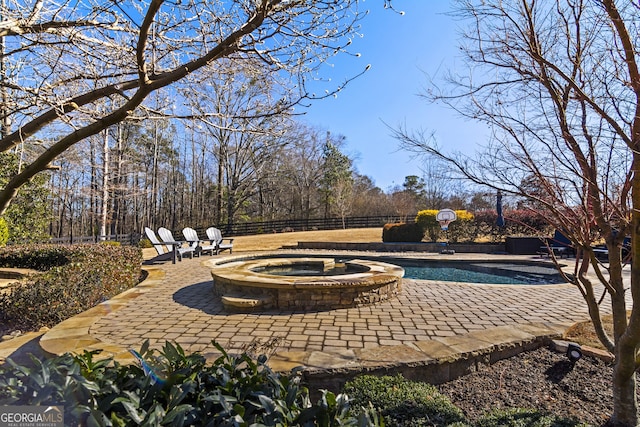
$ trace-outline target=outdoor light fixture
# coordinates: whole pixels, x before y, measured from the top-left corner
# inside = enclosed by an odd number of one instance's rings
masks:
[[[567,350],[566,355],[570,361],[574,363],[582,357],[582,351],[580,345],[573,343],[569,343],[568,346]]]

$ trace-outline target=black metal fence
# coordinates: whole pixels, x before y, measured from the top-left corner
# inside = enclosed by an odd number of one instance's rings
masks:
[[[219,227],[226,235],[231,236],[249,235],[278,232],[299,231],[326,230],[362,228],[382,227],[385,223],[400,222],[403,218],[396,216],[363,216],[361,217],[349,217],[341,218],[337,217],[289,220],[280,220],[232,224]],[[415,215],[408,217],[414,219]]]
[[[258,234],[300,231],[347,229],[381,227],[385,224],[405,221],[406,217],[394,216],[363,216],[361,217],[347,217],[343,219],[338,217],[289,220],[278,220],[221,225],[217,226],[226,237]],[[100,236],[72,236],[53,238],[49,242],[63,244],[96,243],[104,241],[113,241],[125,244],[137,245],[143,236],[139,233],[131,233],[127,234],[120,234]],[[199,232],[203,232],[208,226],[203,227],[195,226],[194,228]],[[175,237],[179,238],[181,230],[173,230]],[[416,215],[411,215],[407,218],[413,219]]]
[[[130,233],[128,234],[122,234],[106,235],[102,236],[98,235],[94,236],[69,236],[50,239],[49,243],[62,244],[70,244],[93,243],[98,243],[104,241],[111,241],[129,245],[137,245],[141,238],[141,233]]]

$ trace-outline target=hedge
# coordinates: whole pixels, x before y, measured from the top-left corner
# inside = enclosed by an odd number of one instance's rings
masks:
[[[4,246],[7,242],[9,237],[9,231],[7,223],[5,219],[1,217],[0,218],[0,246]]]
[[[505,227],[496,226],[497,214],[495,210],[480,210],[472,213],[465,210],[456,210],[457,220],[449,224],[448,233],[443,232],[436,219],[438,210],[428,209],[418,212],[415,221],[424,231],[429,241],[435,242],[447,238],[451,243],[464,242],[474,242],[480,237],[496,242],[501,241],[508,235],[532,236],[545,235],[552,235],[554,231],[545,218],[529,210],[515,209],[508,210],[504,213]]]
[[[82,312],[136,285],[139,281],[141,272],[142,254],[140,249],[135,247],[96,244],[67,246],[59,245],[38,245],[10,246],[0,249],[0,266],[26,268],[34,269],[43,273],[30,275],[26,280],[13,284],[0,295],[0,317],[4,323],[26,330],[36,330],[43,326],[50,327],[66,319]]]
[[[464,241],[470,242],[475,240],[478,235],[476,225],[473,214],[465,210],[455,210],[457,219],[449,224],[448,229],[448,233],[445,234],[441,229],[441,227],[436,218],[438,210],[423,210],[418,212],[414,222],[420,225],[423,230],[429,237],[432,242],[438,241],[439,238],[446,237],[450,241],[454,243]]]
[[[392,224],[384,224],[382,238],[383,242],[421,242],[424,234],[423,230],[417,223],[396,223]]]

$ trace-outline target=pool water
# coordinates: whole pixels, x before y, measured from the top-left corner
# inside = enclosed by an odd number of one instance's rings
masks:
[[[554,284],[567,283],[553,266],[521,263],[473,262],[430,262],[417,265],[403,265],[405,272],[405,278],[427,280],[490,284],[531,285]]]
[[[347,264],[340,264],[336,263],[334,267],[326,268],[313,264],[295,263],[297,264],[282,266],[269,266],[252,269],[254,272],[280,276],[331,276],[344,275],[364,272],[369,269]]]

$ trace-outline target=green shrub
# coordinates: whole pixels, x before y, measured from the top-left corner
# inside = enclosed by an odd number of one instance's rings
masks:
[[[466,420],[461,410],[453,405],[447,397],[438,392],[436,388],[428,384],[406,380],[401,375],[379,377],[368,375],[364,375],[346,383],[343,392],[348,395],[354,405],[365,407],[370,402],[375,409],[379,410],[384,419],[386,425],[407,427],[430,426],[447,426],[454,423],[462,423]]]
[[[552,415],[542,413],[537,410],[514,408],[515,409],[495,410],[481,417],[475,424],[476,427],[575,427],[582,426],[586,427],[586,424],[580,423],[574,420],[563,418],[559,418]]]
[[[3,216],[9,227],[9,241],[13,243],[19,243],[43,241],[50,238],[47,230],[53,216],[51,206],[51,188],[49,184],[50,172],[39,173],[21,187],[19,192],[11,202]],[[14,176],[18,171],[22,162],[20,154],[11,152],[2,152],[0,156],[0,186],[4,187]]]
[[[20,247],[9,246],[0,250],[0,265],[35,269],[42,272],[10,287],[8,292],[0,294],[0,314],[4,322],[23,329],[34,330],[44,326],[51,326],[88,309],[136,285],[139,281],[142,258],[140,249],[128,246],[98,245],[31,245]]]
[[[429,236],[430,241],[434,242],[438,240],[439,234],[441,229],[436,217],[438,210],[428,210],[420,210],[416,216],[415,221],[422,229],[425,234]]]
[[[477,229],[475,225],[473,214],[465,210],[455,210],[457,219],[449,225],[449,229],[447,235],[449,241],[454,243],[461,242],[473,242],[477,236]]]
[[[447,237],[450,242],[473,242],[478,235],[478,229],[474,220],[474,215],[466,210],[455,210],[457,219],[449,224],[448,229],[448,233],[443,232],[436,218],[438,210],[423,210],[418,212],[415,222],[419,224],[432,242],[436,242],[440,238]]]
[[[396,223],[392,224],[385,224],[383,228],[383,233],[382,238],[383,242],[421,242],[424,234],[422,229],[417,223]]]
[[[58,245],[29,245],[11,245],[0,250],[0,266],[5,267],[13,267],[34,269],[40,271],[45,271],[71,263],[72,250],[70,246]]]
[[[154,246],[148,238],[142,238],[139,243],[139,247],[142,249],[146,249],[151,248]]]
[[[495,240],[503,240],[505,235],[522,236],[528,236],[553,235],[554,229],[550,227],[546,219],[540,215],[527,210],[510,209],[505,212],[505,227],[497,227],[496,222],[497,218],[497,214],[495,210],[482,210],[474,212],[474,221],[477,235],[488,236]]]
[[[65,355],[41,361],[34,359],[34,367],[12,365],[8,367],[0,367],[0,405],[60,405],[64,407],[64,425],[106,425],[123,426],[146,425],[198,426],[202,425],[223,426],[247,426],[252,425],[275,426],[380,426],[377,414],[372,411],[364,411],[356,416],[349,413],[349,401],[346,396],[323,391],[321,400],[315,406],[310,402],[308,390],[300,384],[300,378],[293,371],[288,377],[275,374],[266,364],[266,356],[260,356],[255,360],[246,355],[231,356],[221,347],[214,343],[222,355],[209,366],[199,353],[186,355],[180,346],[167,343],[159,354],[149,349],[147,341],[137,355],[140,365],[120,365],[108,359],[95,361],[96,351],[76,356]]]
[[[5,246],[8,240],[9,236],[9,231],[7,223],[5,219],[1,217],[0,218],[0,246]]]

